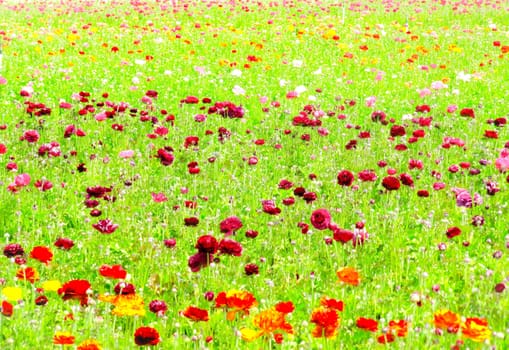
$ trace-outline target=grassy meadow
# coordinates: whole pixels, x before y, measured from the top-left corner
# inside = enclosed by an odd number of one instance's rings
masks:
[[[506,124],[509,113],[509,6],[506,1],[334,1],[302,0],[253,1],[0,0],[0,34],[3,56],[0,69],[0,270],[0,349],[133,349],[143,346],[170,349],[504,349],[509,346],[509,218],[509,137]]]

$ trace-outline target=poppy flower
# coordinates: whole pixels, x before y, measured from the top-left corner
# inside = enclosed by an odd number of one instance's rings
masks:
[[[337,334],[337,330],[339,326],[340,319],[338,311],[335,309],[327,308],[322,306],[313,310],[310,321],[316,325],[312,332],[312,336],[316,338],[324,337],[327,338],[335,338]]]
[[[127,274],[127,273],[123,268],[121,265],[112,265],[112,266],[103,264],[99,269],[99,272],[101,276],[114,279],[125,279]]]
[[[338,184],[342,186],[351,186],[355,178],[353,174],[353,173],[348,170],[343,170],[338,173],[337,178]]]
[[[483,318],[467,318],[465,322],[461,325],[462,335],[464,337],[472,340],[476,342],[482,342],[490,338],[491,332],[488,327],[488,321]]]
[[[37,246],[32,249],[32,250],[30,254],[30,257],[39,261],[45,264],[47,264],[52,260],[53,256],[53,254],[49,248],[44,246]]]
[[[209,320],[209,315],[207,310],[198,308],[193,306],[190,306],[186,308],[186,309],[182,314],[182,315],[191,320],[196,322],[200,321],[204,321],[205,322]]]
[[[56,332],[54,336],[53,337],[53,344],[60,345],[73,345],[75,341],[75,336],[74,336],[69,332]]]
[[[368,331],[375,332],[378,330],[378,323],[376,320],[362,317],[361,317],[356,320],[356,325],[357,327]]]
[[[386,176],[382,181],[382,186],[388,190],[388,191],[397,190],[399,189],[401,185],[399,180],[396,177],[392,176]]]
[[[88,304],[88,293],[90,289],[91,285],[87,280],[72,280],[63,284],[58,290],[58,294],[61,295],[63,300],[75,299],[80,300],[80,304],[84,306]]]
[[[440,329],[444,329],[451,333],[457,333],[460,327],[460,316],[457,314],[449,310],[441,310],[434,313],[434,324],[436,328]]]
[[[262,208],[263,212],[267,213],[271,215],[277,215],[281,213],[281,209],[277,207],[274,201],[272,200],[262,200]]]
[[[160,336],[157,330],[151,327],[140,327],[135,331],[134,336],[134,340],[135,344],[139,346],[151,345],[156,345],[161,341]]]
[[[331,216],[328,210],[326,209],[318,209],[314,211],[313,212],[311,216],[311,223],[313,227],[319,230],[324,230],[328,228],[331,222]]]
[[[227,292],[221,292],[216,296],[215,303],[215,308],[225,308],[228,310],[227,315],[227,319],[230,321],[234,320],[236,313],[240,313],[244,315],[249,314],[249,309],[257,305],[258,303],[255,297],[250,293],[246,291],[231,290]]]
[[[340,281],[340,282],[354,286],[355,286],[359,285],[360,281],[359,273],[353,268],[351,267],[345,267],[337,271],[337,275]]]
[[[357,174],[359,179],[360,180],[364,182],[372,182],[376,180],[377,178],[377,177],[376,173],[372,170],[363,170]]]
[[[351,231],[339,228],[334,228],[333,231],[333,239],[344,244],[352,240],[355,236],[355,234]]]

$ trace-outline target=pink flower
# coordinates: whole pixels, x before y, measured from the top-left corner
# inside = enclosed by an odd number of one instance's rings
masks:
[[[367,98],[365,103],[366,103],[367,108],[368,107],[374,107],[376,102],[376,98],[375,96],[371,96]]]
[[[7,79],[2,76],[0,76],[0,85],[4,85],[7,84]]]
[[[500,155],[500,157],[496,159],[495,163],[495,167],[501,172],[503,173],[507,171],[509,168],[509,156],[505,153],[507,152],[502,152]]]
[[[286,94],[286,98],[289,99],[293,99],[298,97],[298,93],[295,91],[290,91]]]
[[[15,177],[15,182],[14,180],[15,185],[19,187],[23,187],[29,185],[31,180],[29,174],[24,173]]]
[[[23,135],[21,139],[22,141],[25,140],[30,143],[34,143],[38,141],[40,137],[39,133],[35,130],[26,130]]]
[[[312,213],[311,218],[311,223],[313,227],[319,230],[324,230],[328,228],[331,222],[331,216],[328,210],[326,209],[317,209]]]
[[[425,88],[421,90],[418,90],[419,96],[422,98],[426,96],[432,95],[431,94],[431,90],[427,88]]]
[[[450,113],[454,113],[458,108],[458,106],[454,105],[449,105],[447,108],[447,112]]]
[[[134,155],[134,151],[132,150],[124,150],[119,153],[119,157],[125,159],[132,158]]]
[[[159,203],[167,201],[168,199],[165,195],[165,194],[161,192],[162,193],[156,193],[152,192],[151,195],[154,202]]]

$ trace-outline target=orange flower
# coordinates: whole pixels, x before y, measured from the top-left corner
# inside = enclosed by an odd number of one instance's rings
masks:
[[[29,283],[34,283],[34,282],[39,280],[40,279],[38,271],[34,268],[30,267],[25,267],[27,268],[22,268],[17,271],[16,276],[19,280],[25,280],[31,282]]]
[[[293,334],[293,328],[291,324],[289,324],[285,318],[288,313],[281,312],[276,309],[276,306],[267,310],[261,312],[254,317],[253,323],[260,331],[256,331],[245,328],[241,330],[242,338],[247,341],[252,341],[262,336],[272,336],[277,341],[282,342],[282,334],[274,332],[279,331],[283,331],[289,334]]]
[[[77,346],[76,350],[102,350],[102,348],[98,342],[96,340],[92,339],[89,339],[84,341]]]
[[[75,341],[75,337],[69,332],[56,332],[53,338],[53,344],[60,345],[73,345]]]
[[[467,318],[465,322],[461,326],[463,336],[476,342],[481,342],[485,340],[490,338],[491,332],[488,327],[488,321],[483,318]]]
[[[449,310],[441,310],[434,313],[434,324],[436,328],[445,329],[450,333],[457,333],[460,326],[460,316],[457,314]]]
[[[315,328],[312,332],[312,336],[316,338],[320,337],[333,338],[336,336],[340,321],[338,311],[334,309],[322,307],[319,307],[312,311],[311,322],[315,324]]]
[[[144,306],[144,301],[142,297],[138,295],[134,294],[128,294],[126,295],[121,294],[117,295],[99,295],[98,300],[111,303],[115,306],[111,313],[117,316],[144,316],[146,312]]]
[[[389,323],[389,328],[390,332],[395,332],[398,337],[404,337],[407,335],[408,331],[408,322],[404,320],[401,320],[397,321],[391,320]]]
[[[209,319],[209,315],[207,310],[198,308],[193,306],[190,306],[183,312],[183,316],[192,320],[193,321],[208,321]]]
[[[337,275],[340,281],[346,284],[356,286],[360,283],[360,279],[359,274],[354,268],[350,267],[345,267],[338,271],[337,270]]]
[[[245,315],[249,314],[249,309],[257,305],[257,301],[252,294],[246,291],[231,290],[227,292],[222,292],[217,295],[216,300],[216,307],[223,307],[231,309],[227,314],[227,319],[231,321],[234,319],[237,312],[241,312]]]

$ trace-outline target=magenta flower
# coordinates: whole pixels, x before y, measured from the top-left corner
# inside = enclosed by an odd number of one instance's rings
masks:
[[[312,213],[311,218],[311,223],[313,227],[319,230],[324,230],[328,228],[331,222],[331,216],[328,210],[326,209],[317,209]]]
[[[162,193],[156,193],[152,192],[151,194],[153,201],[157,203],[165,202],[169,199],[165,196],[165,194],[161,192]]]
[[[119,226],[118,224],[114,224],[110,219],[103,219],[105,220],[101,220],[96,224],[91,225],[95,228],[95,229],[104,234],[112,234]]]
[[[40,137],[39,133],[35,130],[26,130],[21,138],[22,141],[25,140],[30,143],[34,143],[38,141]]]

